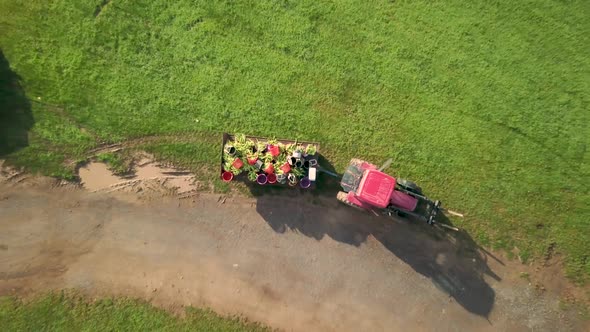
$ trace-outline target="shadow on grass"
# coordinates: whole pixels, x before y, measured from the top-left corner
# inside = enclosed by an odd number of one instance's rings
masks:
[[[28,146],[28,130],[32,127],[34,122],[31,110],[31,106],[20,84],[20,78],[16,73],[12,71],[6,58],[0,49],[0,157],[15,152],[24,147]]]
[[[468,233],[464,232],[443,231],[416,220],[402,220],[384,216],[382,217],[360,211],[336,202],[336,195],[340,188],[338,180],[323,173],[318,179],[318,187],[322,189],[306,193],[298,188],[280,188],[282,189],[252,187],[257,198],[257,211],[275,232],[282,233],[293,231],[318,240],[326,236],[340,242],[359,247],[370,235],[380,242],[386,249],[411,267],[418,273],[430,279],[436,287],[447,294],[468,311],[487,318],[493,307],[495,300],[495,292],[485,280],[485,274],[498,281],[501,279],[489,268],[487,261],[488,257],[495,258],[478,246]],[[442,212],[438,222],[452,225]],[[321,166],[333,172],[333,167],[324,160]],[[322,201],[322,204],[311,204],[306,196],[312,196],[312,202]]]

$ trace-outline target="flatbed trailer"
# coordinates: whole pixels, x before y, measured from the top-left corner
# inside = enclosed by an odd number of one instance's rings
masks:
[[[293,146],[298,147],[303,150],[300,157],[295,159],[303,165],[309,165],[307,166],[298,168],[288,160],[289,166],[293,171],[286,174],[293,174],[296,170],[298,174],[303,174],[294,185],[289,180],[285,182],[277,181],[273,183],[264,183],[265,185],[282,186],[301,187],[296,185],[304,181],[310,180],[310,184],[306,189],[314,189],[316,184],[316,177],[319,172],[319,167],[318,160],[320,148],[320,144],[317,142],[283,139],[272,139],[264,137],[247,135],[243,135],[242,139],[252,142],[257,146],[264,145],[274,145],[268,142],[274,142],[279,148],[279,153],[288,159],[293,157],[290,155],[286,155],[286,147]],[[229,171],[226,167],[231,160],[227,160],[229,155],[225,148],[236,142],[237,134],[223,133],[220,166],[220,173],[223,179],[224,173]],[[238,152],[230,158],[238,158],[250,170],[252,170],[252,165],[248,165],[248,159],[242,150],[242,155]],[[248,181],[248,176],[250,172],[244,171],[238,174],[234,174],[231,180]],[[276,173],[284,174],[280,169],[281,165],[277,164],[275,159],[270,162],[275,164]],[[307,155],[304,152],[308,150],[308,146],[313,146],[315,153]],[[251,151],[252,154],[264,155],[268,152],[260,151]],[[258,174],[265,174],[270,177],[262,169],[256,172]],[[249,182],[257,183],[251,179]]]

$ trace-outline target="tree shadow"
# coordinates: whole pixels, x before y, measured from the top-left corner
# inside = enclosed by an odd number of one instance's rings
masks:
[[[34,122],[31,110],[31,105],[20,83],[20,78],[16,73],[11,70],[8,60],[6,59],[2,50],[0,50],[0,157],[15,152],[24,147],[28,146],[28,132],[32,127]]]
[[[495,292],[485,280],[486,275],[498,281],[501,279],[488,267],[488,257],[496,259],[478,245],[465,230],[457,232],[440,230],[417,220],[383,217],[356,210],[336,201],[336,194],[339,189],[339,181],[324,174],[318,180],[318,186],[323,186],[321,191],[315,192],[287,188],[283,189],[284,195],[278,195],[270,190],[265,192],[258,188],[257,211],[276,233],[296,232],[320,241],[325,235],[337,241],[359,247],[371,235],[389,251],[422,275],[430,279],[436,287],[447,294],[468,311],[487,318],[493,307],[495,300]],[[453,224],[442,214],[437,221],[451,225]],[[321,167],[332,167],[325,162]]]

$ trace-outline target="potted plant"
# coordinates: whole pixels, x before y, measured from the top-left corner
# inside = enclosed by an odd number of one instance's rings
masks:
[[[235,143],[240,144],[244,144],[246,141],[247,140],[245,135],[243,134],[238,133],[234,135],[234,139],[233,139]]]
[[[287,156],[291,156],[295,150],[296,145],[292,143],[290,144],[285,145],[284,150],[284,151]]]
[[[287,180],[287,174],[285,173],[279,168],[276,172],[277,182],[281,184],[285,184]]]
[[[292,168],[291,170],[291,174],[294,174],[298,179],[304,176],[305,174],[304,170],[300,168]]]
[[[247,160],[249,165],[255,165],[257,160],[258,160],[258,154],[256,153],[248,153],[247,156]]]
[[[244,134],[235,134],[233,138],[233,140],[232,144],[238,154],[245,155],[248,146],[247,141],[247,140]]]
[[[231,144],[230,143],[226,143],[225,147],[224,145],[224,150],[228,155],[232,157],[235,156],[236,152],[236,148]]]
[[[287,173],[289,173],[291,169],[291,166],[287,163],[285,163],[281,165],[280,168],[281,171],[286,174]]]
[[[280,149],[278,145],[273,144],[269,144],[268,146],[268,150],[270,154],[274,157],[275,157],[279,156],[280,152]]]
[[[274,172],[274,164],[271,162],[269,162],[265,164],[264,172],[267,174],[273,174]]]
[[[235,175],[237,175],[241,173],[241,168],[236,168],[233,164],[235,160],[227,160],[224,164],[224,170],[232,173]]]
[[[267,144],[263,142],[257,142],[256,145],[256,149],[259,154],[263,154],[267,152]]]
[[[310,156],[314,156],[316,154],[317,150],[316,146],[312,144],[308,144],[306,147],[305,151],[306,155]]]
[[[269,173],[271,174],[267,174],[267,180],[269,184],[273,184],[277,182],[277,175],[273,173]]]
[[[270,152],[268,150],[266,153],[260,154],[259,152],[259,159],[262,160],[265,165],[266,165],[274,160],[274,158]]]
[[[244,165],[243,161],[239,158],[235,158],[232,164],[233,167],[237,169],[243,168],[241,167]]]
[[[275,173],[280,173],[278,172],[284,173],[288,173],[290,168],[287,162],[287,157],[283,152],[273,159],[275,160]],[[289,168],[284,168],[286,164]]]
[[[310,187],[311,186],[311,182],[309,178],[305,177],[304,178],[303,177],[299,183],[301,188],[306,189]]]
[[[298,183],[298,179],[296,175],[293,173],[289,173],[288,178],[289,185],[294,186]]]
[[[234,174],[232,172],[228,171],[223,171],[222,176],[222,180],[225,182],[231,182],[233,180]]]
[[[303,165],[303,161],[301,159],[297,159],[294,166],[297,168],[301,168]]]
[[[267,183],[268,179],[266,175],[264,174],[258,174],[257,178],[256,180],[259,185],[265,185]]]
[[[299,147],[298,147],[293,151],[292,156],[293,157],[297,159],[301,158],[302,156],[303,149]]]
[[[264,162],[262,160],[258,159],[253,166],[257,168],[259,170],[261,170],[264,165]]]

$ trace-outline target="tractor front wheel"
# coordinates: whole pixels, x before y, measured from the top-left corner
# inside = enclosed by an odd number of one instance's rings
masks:
[[[352,203],[348,200],[348,193],[347,193],[343,191],[339,191],[337,195],[337,200],[360,211],[365,211],[364,209],[359,206]]]
[[[359,164],[359,165],[363,163],[364,161],[360,159],[356,158],[352,158],[350,162],[350,164]]]

